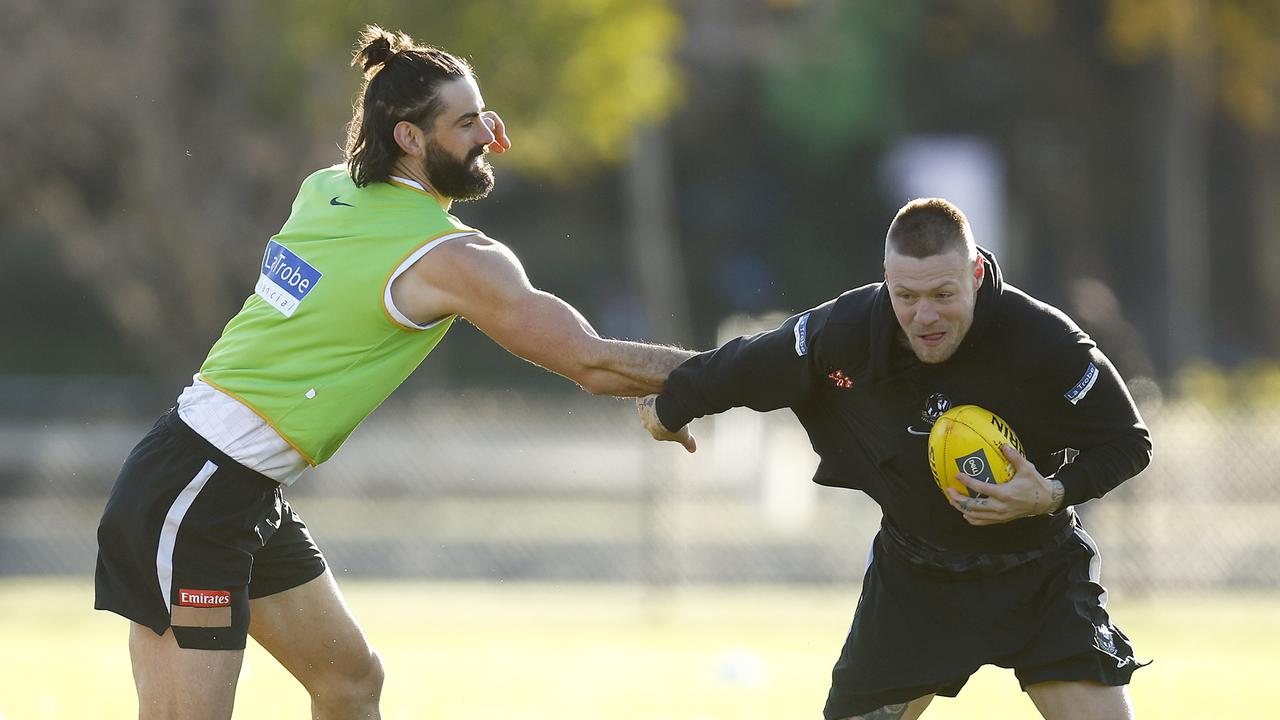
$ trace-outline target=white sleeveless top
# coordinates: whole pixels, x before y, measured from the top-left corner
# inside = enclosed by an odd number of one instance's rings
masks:
[[[203,381],[196,374],[191,385],[184,389],[178,399],[178,415],[185,423],[217,448],[239,463],[286,486],[291,484],[309,467],[305,459],[276,432],[266,421],[245,405]]]

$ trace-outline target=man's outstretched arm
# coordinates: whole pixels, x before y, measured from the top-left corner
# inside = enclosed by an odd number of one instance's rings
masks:
[[[822,365],[814,359],[833,301],[790,318],[774,330],[732,340],[717,349],[698,354],[672,372],[661,394],[638,400],[637,407],[642,425],[654,439],[677,442],[692,453],[697,448],[687,426],[691,420],[737,407],[746,407],[763,412],[801,404],[815,389],[815,365]]]
[[[446,242],[425,255],[393,285],[392,294],[397,307],[415,322],[425,323],[450,315],[461,315],[509,352],[569,379],[594,394],[634,397],[660,392],[670,371],[695,354],[681,348],[602,338],[577,310],[556,296],[533,287],[516,255],[506,246],[482,235],[473,235]]]

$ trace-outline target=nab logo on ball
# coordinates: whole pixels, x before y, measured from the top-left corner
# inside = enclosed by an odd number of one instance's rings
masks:
[[[284,246],[272,240],[268,244],[262,260],[261,274],[254,292],[287,317],[291,317],[301,303],[322,278],[322,273]]]
[[[928,458],[934,481],[943,492],[950,487],[965,495],[980,497],[956,478],[957,471],[979,481],[992,484],[1007,482],[1014,474],[1014,467],[1004,456],[1001,449],[1004,444],[1012,445],[1019,453],[1025,453],[1019,440],[1007,423],[998,416],[983,408],[971,405],[962,405],[948,409],[935,421],[929,434],[928,447]]]

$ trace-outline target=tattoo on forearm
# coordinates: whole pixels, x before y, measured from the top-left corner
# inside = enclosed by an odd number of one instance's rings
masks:
[[[1060,509],[1064,499],[1065,489],[1061,481],[1055,480],[1051,480],[1051,499],[1049,507],[1049,512],[1054,512]]]

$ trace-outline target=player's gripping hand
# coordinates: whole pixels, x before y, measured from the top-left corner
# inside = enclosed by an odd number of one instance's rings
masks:
[[[969,523],[976,526],[997,524],[1020,518],[1050,513],[1061,503],[1062,491],[1060,481],[1047,479],[1039,473],[1035,466],[1010,445],[1006,444],[1002,448],[1005,456],[1014,466],[1014,476],[1003,484],[992,484],[976,480],[963,473],[957,473],[956,478],[974,494],[981,494],[987,497],[967,497],[952,488],[947,489],[948,498],[952,506],[962,513]]]
[[[696,443],[687,425],[675,432],[670,431],[662,424],[657,415],[656,408],[656,395],[651,395],[636,398],[638,412],[643,426],[655,440],[678,442],[690,453],[696,452]]]
[[[507,151],[511,146],[511,142],[506,132],[504,123],[495,111],[487,110],[479,114],[484,123],[495,136],[495,140],[487,146],[488,151],[497,154],[501,154]]]

